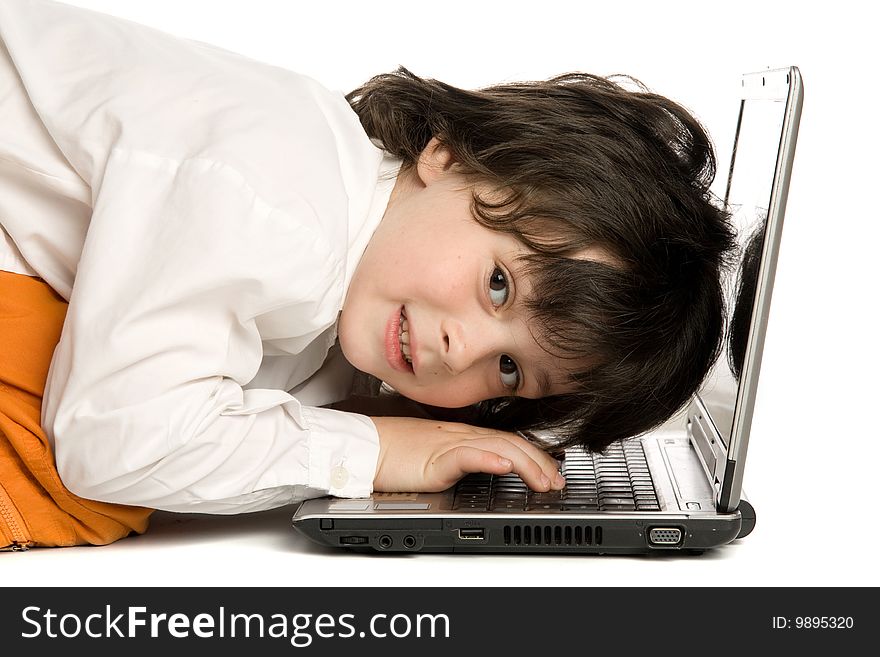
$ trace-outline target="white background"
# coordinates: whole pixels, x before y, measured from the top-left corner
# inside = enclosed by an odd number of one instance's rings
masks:
[[[726,171],[737,111],[736,88],[741,72],[798,65],[805,81],[805,99],[744,484],[745,492],[757,509],[758,525],[750,537],[695,558],[414,555],[356,555],[314,547],[289,528],[290,509],[236,517],[156,515],[150,533],[109,546],[43,550],[0,555],[0,582],[11,585],[401,585],[405,586],[448,585],[878,585],[877,488],[873,478],[880,452],[876,412],[877,308],[878,212],[870,196],[877,188],[877,82],[868,61],[878,61],[873,22],[858,3],[739,2],[726,4],[699,2],[450,1],[440,2],[282,2],[278,0],[70,0],[72,4],[106,12],[310,75],[331,88],[347,91],[375,74],[403,65],[417,74],[469,88],[509,80],[543,78],[574,69],[600,74],[627,73],[689,108],[706,125],[718,148],[720,171]]]

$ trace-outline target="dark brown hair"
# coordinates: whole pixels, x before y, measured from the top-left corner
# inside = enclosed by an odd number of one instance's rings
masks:
[[[709,191],[717,168],[709,135],[685,108],[623,75],[639,89],[629,90],[608,78],[573,72],[544,81],[509,83],[478,90],[463,90],[436,80],[420,78],[402,67],[393,73],[376,76],[346,96],[367,133],[410,168],[433,136],[450,149],[466,175],[500,193],[487,200],[474,193],[473,218],[490,229],[513,234],[537,253],[524,258],[534,291],[526,306],[534,317],[533,333],[545,349],[572,362],[590,358],[596,365],[571,369],[570,380],[577,392],[534,400],[508,396],[479,403],[473,422],[506,430],[552,430],[557,446],[577,442],[594,451],[603,451],[612,441],[645,433],[677,413],[699,387],[719,352],[725,322],[721,274],[734,243],[729,217]],[[586,248],[599,246],[613,257],[614,264],[572,257]]]

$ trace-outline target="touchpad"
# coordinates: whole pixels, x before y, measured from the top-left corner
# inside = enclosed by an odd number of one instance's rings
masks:
[[[693,449],[690,445],[664,445],[664,450],[667,455],[681,509],[688,509],[687,503],[699,503],[702,510],[710,510],[714,508],[713,491],[709,484],[701,463]]]

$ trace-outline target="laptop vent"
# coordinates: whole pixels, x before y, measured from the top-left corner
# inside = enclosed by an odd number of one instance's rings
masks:
[[[602,545],[602,528],[598,526],[594,528],[589,526],[555,525],[505,525],[503,529],[503,539],[505,545],[548,546],[581,545]]]

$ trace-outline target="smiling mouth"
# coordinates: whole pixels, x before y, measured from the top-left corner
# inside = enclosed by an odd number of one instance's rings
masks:
[[[400,346],[402,355],[406,363],[412,368],[412,359],[408,321],[403,308],[401,308],[398,336]]]

